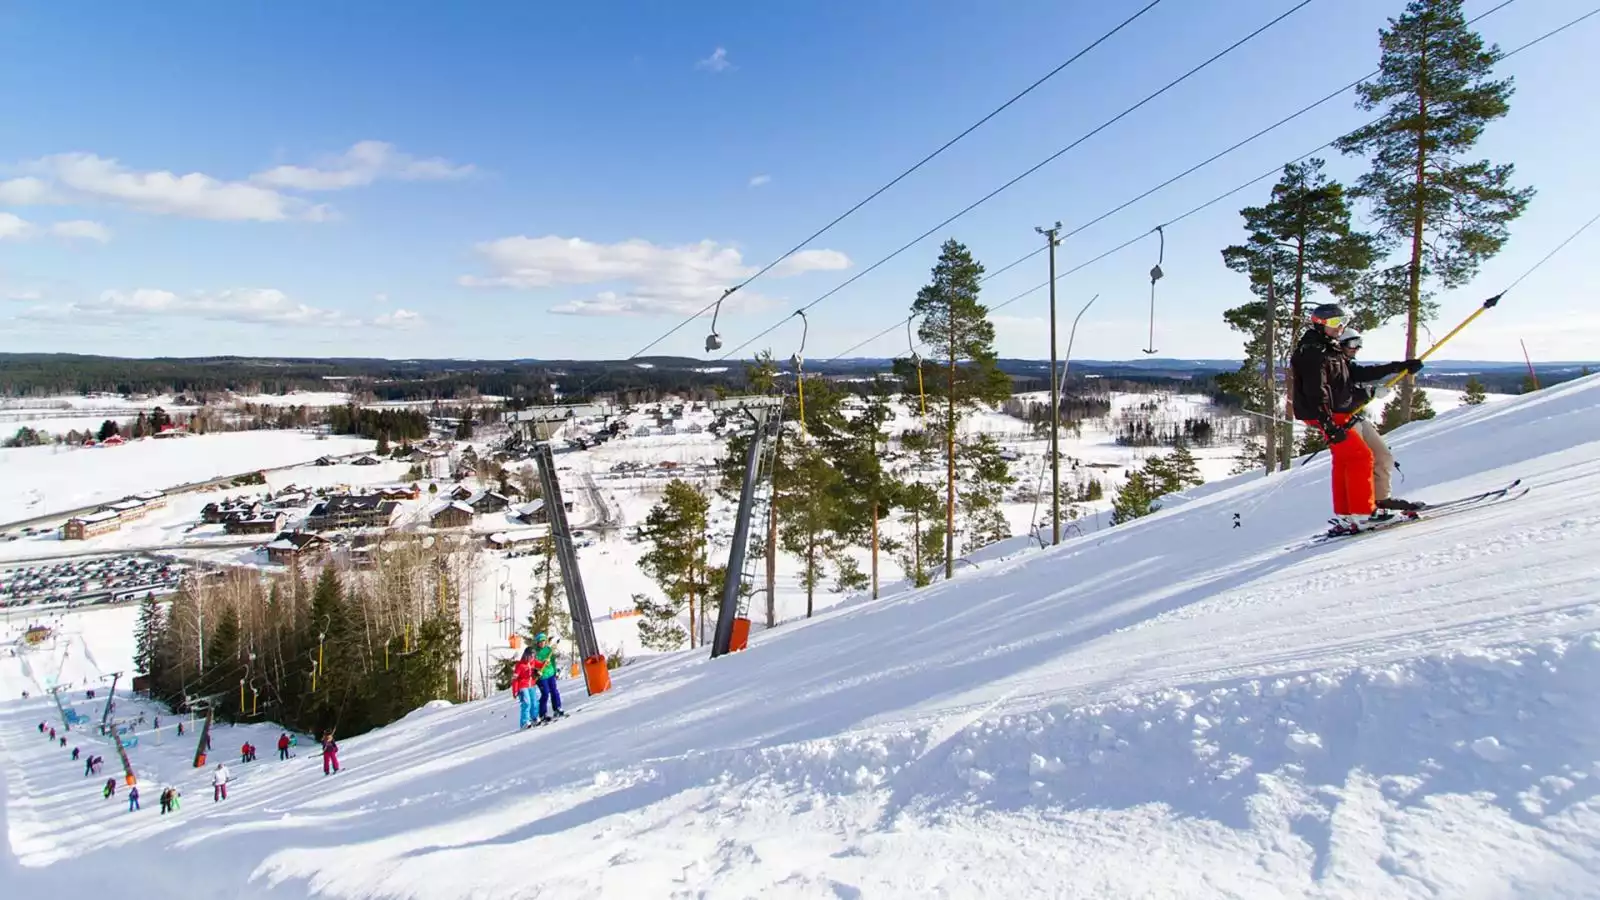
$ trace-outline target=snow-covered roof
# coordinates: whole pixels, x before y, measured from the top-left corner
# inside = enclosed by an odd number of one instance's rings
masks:
[[[108,510],[114,510],[120,513],[140,508],[144,505],[143,501],[132,498],[105,505]]]
[[[165,493],[160,490],[148,490],[131,495],[133,498],[143,501],[149,501],[159,499],[165,497]]]
[[[121,514],[117,511],[112,509],[105,509],[87,515],[75,517],[72,521],[76,521],[88,524],[93,524],[117,518]]]
[[[431,518],[450,509],[455,509],[463,512],[469,515],[474,515],[475,511],[468,505],[460,501],[451,501],[441,504],[430,510],[429,517]]]
[[[545,534],[544,530],[534,530],[531,529],[507,532],[498,532],[491,535],[490,540],[500,544],[524,542],[543,538]]]

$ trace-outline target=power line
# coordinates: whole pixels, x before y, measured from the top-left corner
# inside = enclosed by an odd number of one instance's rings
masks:
[[[722,302],[730,295],[748,285],[800,251],[872,201],[918,170],[998,115],[1038,88],[1164,1],[1152,0],[1148,4],[1124,20],[1015,95],[861,200],[781,255],[735,286],[725,291],[722,295],[633,354],[629,359],[638,357]]]
[[[955,214],[946,219],[801,308],[810,309],[866,275],[890,261],[931,235],[1044,167],[1084,142],[1190,78],[1314,1],[1301,0],[1297,4],[1180,76],[1000,186]],[[786,317],[718,358],[724,360],[773,331],[787,321]]]
[[[1283,124],[1353,87],[1359,81],[1323,98],[1197,165],[1063,235],[1063,239],[1078,233],[1116,212],[1210,163]],[[1345,132],[1300,155],[1222,193],[1161,224],[1158,228],[1170,227],[1264,180],[1280,173],[1285,166],[1299,162],[1331,146],[1350,132]],[[1502,55],[1500,59],[1507,59],[1599,14],[1600,8],[1596,8],[1532,39]],[[1071,268],[1056,274],[1057,281],[1117,253],[1155,233],[1157,229],[1153,227]],[[903,318],[871,337],[852,346],[827,361],[835,361],[903,326],[909,318]],[[1046,280],[990,308],[994,312],[1047,287],[1051,281]],[[1036,250],[984,277],[985,281],[1037,255],[1043,250]],[[1504,1],[1468,22],[1475,22],[1511,4],[1514,0]]]

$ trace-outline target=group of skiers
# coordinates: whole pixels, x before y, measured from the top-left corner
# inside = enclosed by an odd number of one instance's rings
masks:
[[[1362,530],[1363,523],[1387,521],[1397,513],[1415,513],[1425,505],[1394,497],[1389,490],[1393,456],[1379,432],[1363,410],[1376,396],[1361,386],[1404,372],[1415,376],[1424,366],[1419,358],[1379,365],[1365,365],[1354,361],[1361,348],[1361,336],[1347,310],[1338,304],[1323,304],[1312,309],[1309,329],[1299,338],[1291,358],[1291,401],[1294,418],[1320,430],[1327,440],[1332,458],[1332,489],[1335,518],[1329,534],[1352,534]]]
[[[535,636],[534,645],[526,648],[513,667],[511,689],[519,705],[519,730],[565,717],[557,683],[558,678],[555,651],[547,634],[540,633]],[[538,693],[536,717],[534,697],[535,688]]]

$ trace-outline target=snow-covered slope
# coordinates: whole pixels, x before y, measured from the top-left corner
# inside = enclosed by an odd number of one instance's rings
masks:
[[[24,896],[114,888],[118,895],[409,897],[1597,897],[1600,890],[1600,436],[1600,376],[1499,403],[1453,411],[1390,436],[1407,463],[1404,496],[1436,501],[1522,479],[1533,491],[1515,502],[1311,549],[1288,550],[1328,516],[1327,456],[1288,475],[1207,484],[1142,521],[962,571],[953,581],[762,634],[748,651],[713,662],[698,654],[663,657],[615,673],[615,690],[592,700],[567,681],[571,721],[520,734],[508,700],[423,711],[366,737],[341,741],[346,771],[327,779],[306,759],[240,768],[231,800],[214,806],[176,748],[140,747],[135,760],[151,783],[175,779],[190,789],[178,817],[121,811],[35,730],[50,706],[17,699],[14,662],[0,658],[0,736],[11,852],[0,856],[0,879]]]

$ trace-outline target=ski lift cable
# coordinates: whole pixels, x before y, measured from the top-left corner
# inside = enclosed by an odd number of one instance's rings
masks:
[[[1149,338],[1147,347],[1142,351],[1148,355],[1154,355],[1157,351],[1153,340],[1155,320],[1156,284],[1164,275],[1161,264],[1164,259],[1164,226],[1158,224],[1155,229],[1160,241],[1157,264],[1150,270],[1150,299]]]
[[[1169,227],[1173,226],[1195,214],[1214,206],[1246,188],[1260,183],[1282,172],[1284,166],[1293,163],[1300,162],[1316,152],[1321,151],[1338,143],[1339,138],[1344,138],[1344,134],[1316,146],[1293,159],[1264,171],[1259,175],[1227,191],[1217,195],[1211,199],[1193,208],[1180,215],[1170,219],[1166,219],[1162,226]],[[1140,242],[1150,235],[1155,234],[1155,229],[1150,229],[1150,231],[1142,232],[1110,249],[1105,251],[1099,255],[1084,261],[1069,269],[1056,275],[1056,280],[1061,280],[1068,275],[1073,274],[1104,259],[1128,248],[1133,247],[1134,243]],[[1521,51],[1525,50],[1547,38],[1554,37],[1564,30],[1569,29],[1585,19],[1593,18],[1600,13],[1600,5],[1592,10],[1588,11],[1577,18],[1573,19],[1562,26],[1556,27],[1526,43],[1501,55],[1501,59],[1507,59]],[[1050,280],[1043,280],[1043,281],[1023,291],[1000,303],[995,304],[995,306],[989,307],[989,311],[993,312],[1015,303],[1021,299],[1043,289],[1050,286]],[[1371,124],[1371,121],[1362,126],[1362,129]]]
[[[715,329],[715,318],[720,312],[720,305],[729,296],[769,272],[868,204],[1057,75],[1164,1],[1152,0],[1150,2],[1037,80],[889,181],[878,188],[825,225],[733,287],[726,289],[719,298],[696,312],[631,355],[629,359],[637,358],[710,310],[714,312],[713,327],[706,341],[707,353],[720,348],[721,340]]]
[[[802,308],[810,309],[876,269],[891,261],[923,240],[1032,175],[1078,146],[1212,65],[1308,5],[1315,0],[1301,0],[1297,4],[1244,36],[1073,141],[1001,185],[809,303]],[[781,326],[781,320],[718,358],[725,360]]]
[[[1509,292],[1558,253],[1590,227],[1600,220],[1600,213],[1597,213],[1531,267],[1524,272],[1502,291],[1501,296]]]
[[[1374,71],[1331,92],[1152,187],[1062,234],[1063,240],[1074,236],[1232,153],[1355,88],[1379,73]],[[1299,162],[1337,142],[1342,134],[1254,178],[1148,231],[1140,234],[1072,269],[1059,273],[1057,280],[1125,249],[1163,227],[1173,225],[1267,178],[1280,173],[1284,165]],[[1582,22],[1600,12],[1597,8],[1502,54],[1501,59],[1506,59]],[[1040,246],[1001,267],[986,273],[979,282],[985,282],[1045,252],[1049,246]],[[904,320],[897,320],[894,324],[829,359],[835,361],[883,337],[901,325]],[[1511,5],[1517,0],[1504,1],[1469,20],[1467,24],[1473,24]],[[1047,286],[1049,282],[1044,282],[992,308],[992,312]]]

